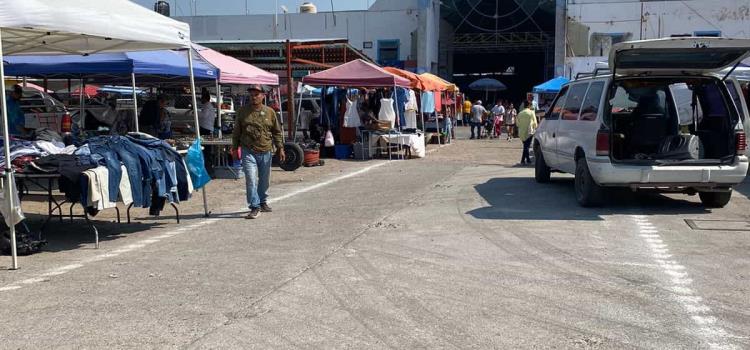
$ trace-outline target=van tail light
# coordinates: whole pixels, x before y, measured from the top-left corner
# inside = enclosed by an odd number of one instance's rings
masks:
[[[736,154],[739,155],[743,155],[747,149],[746,134],[742,131],[735,133],[736,145]]]
[[[609,130],[605,129],[600,129],[596,136],[596,156],[609,156],[610,152],[610,134]]]
[[[72,118],[69,112],[66,111],[63,115],[61,121],[61,132],[66,133],[70,133],[72,130]]]

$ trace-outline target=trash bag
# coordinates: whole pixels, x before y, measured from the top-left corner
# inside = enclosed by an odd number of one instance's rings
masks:
[[[187,154],[187,167],[192,180],[193,186],[196,190],[201,188],[207,184],[211,179],[205,167],[203,153],[201,147],[200,139],[196,139],[194,143],[189,148]]]
[[[43,247],[48,243],[44,240],[40,241],[34,240],[28,235],[20,232],[16,232],[16,244],[17,254],[20,256],[30,255],[41,251]],[[11,255],[11,243],[9,230],[0,234],[0,254]]]

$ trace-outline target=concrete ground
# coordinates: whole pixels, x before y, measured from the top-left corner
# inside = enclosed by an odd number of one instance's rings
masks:
[[[0,348],[26,348],[353,349],[371,348],[548,349],[717,349],[750,348],[750,249],[749,184],[740,186],[726,209],[704,210],[696,197],[612,193],[605,208],[585,209],[575,204],[571,176],[555,175],[551,184],[536,185],[531,168],[514,166],[520,157],[520,141],[462,139],[428,154],[427,159],[402,161],[332,162],[324,167],[283,174],[276,172],[272,194],[274,211],[252,221],[243,219],[244,183],[228,180],[214,181],[208,191],[214,216],[203,219],[199,194],[182,208],[184,221],[178,226],[168,215],[152,221],[139,212],[137,225],[106,224],[107,216],[96,217],[105,237],[99,250],[91,248],[89,233],[79,224],[56,224],[48,251],[21,259],[22,270],[0,272]],[[461,128],[458,135],[465,139],[467,129]]]

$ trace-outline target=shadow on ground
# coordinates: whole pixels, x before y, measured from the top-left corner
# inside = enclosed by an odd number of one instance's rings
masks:
[[[605,204],[599,208],[584,208],[579,206],[575,198],[573,186],[573,178],[553,178],[551,182],[546,184],[537,184],[533,178],[496,178],[475,186],[475,189],[490,206],[476,209],[466,213],[478,219],[497,220],[586,220],[590,221],[601,220],[603,215],[626,214],[692,215],[710,213],[699,202],[689,201],[687,195],[680,195],[673,197],[650,193],[636,193],[621,189],[607,191]]]

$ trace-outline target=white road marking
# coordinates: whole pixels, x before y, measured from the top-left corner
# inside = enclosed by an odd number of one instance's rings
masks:
[[[693,282],[684,266],[673,260],[669,260],[672,256],[669,252],[669,248],[658,233],[657,228],[649,222],[643,214],[630,216],[636,223],[639,228],[639,235],[651,250],[654,261],[660,268],[664,274],[668,276],[671,282],[670,289],[676,294],[675,298],[698,328],[698,335],[706,340],[711,349],[736,349],[736,346],[727,342],[726,338],[732,336],[717,324],[718,319],[710,314],[712,309],[703,303],[703,298],[699,296],[689,287]]]
[[[159,242],[163,239],[172,237],[181,234],[185,232],[192,231],[202,226],[214,223],[222,220],[218,218],[207,218],[189,225],[176,228],[160,235],[143,239],[110,252],[100,254],[89,258],[83,259],[79,262],[48,270],[42,273],[37,277],[29,278],[6,286],[0,287],[0,292],[16,290],[23,287],[18,284],[27,285],[47,281],[49,276],[58,276],[82,267],[87,264],[97,262],[114,257],[143,248],[148,245]],[[305,193],[310,192],[337,182],[363,174],[372,170],[391,163],[383,161],[353,172],[316,184],[292,192],[269,200],[270,203],[277,202]],[[428,152],[430,153],[447,145],[444,145]]]

